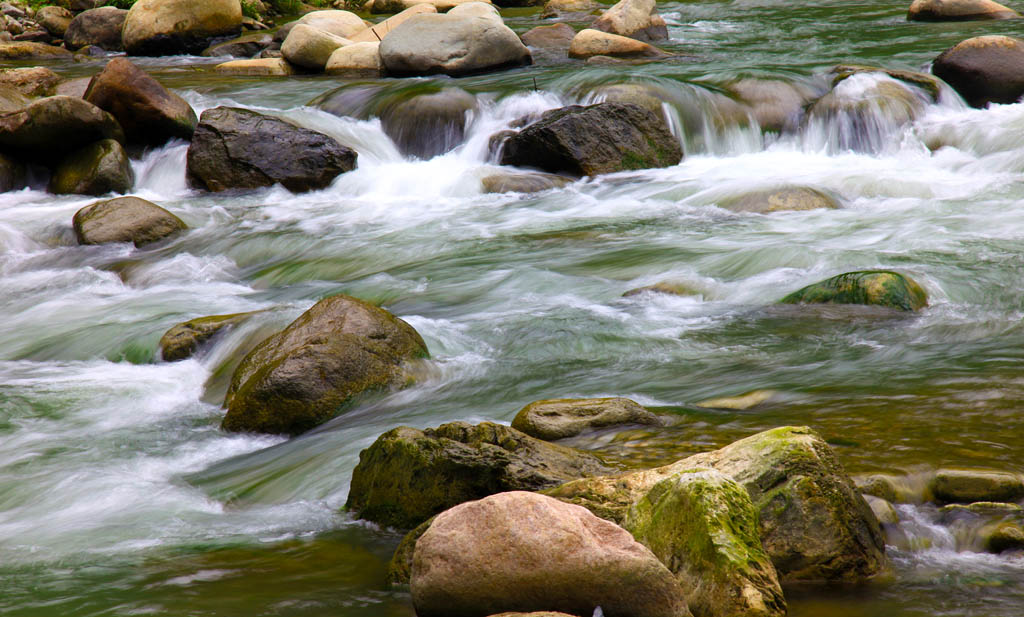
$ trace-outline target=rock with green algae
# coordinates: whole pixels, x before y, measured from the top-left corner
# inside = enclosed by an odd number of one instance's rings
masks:
[[[787,304],[856,304],[886,307],[906,311],[915,311],[927,306],[927,294],[917,283],[908,277],[896,272],[879,270],[844,273],[803,288],[784,297],[780,302]]]
[[[745,487],[759,513],[762,543],[782,581],[848,581],[866,578],[878,572],[884,563],[884,540],[876,517],[857,491],[825,441],[808,427],[780,427],[751,436],[718,450],[692,456],[664,467],[573,481],[544,492],[549,495],[586,507],[598,516],[621,523],[631,507],[657,483],[693,467],[708,467],[718,470]]]
[[[696,617],[764,617],[786,615],[786,605],[774,566],[763,549],[759,533],[758,516],[749,495],[743,487],[720,472],[710,469],[691,469],[660,482],[630,508],[622,525],[646,546],[677,576],[686,594],[688,606]]]
[[[122,145],[114,139],[105,139],[86,146],[75,151],[56,166],[53,170],[49,186],[50,192],[57,194],[103,195],[109,193],[125,193],[130,191],[134,185],[135,177],[129,158]]]
[[[224,403],[228,409],[221,427],[227,431],[295,435],[315,427],[338,415],[356,396],[365,392],[405,386],[413,379],[407,362],[429,355],[425,343],[412,326],[385,310],[351,296],[337,295],[319,301],[281,332],[266,339],[243,359],[233,375]]]
[[[167,331],[161,338],[159,344],[161,351],[161,356],[164,361],[174,361],[186,359],[192,356],[199,348],[224,329],[240,324],[250,318],[255,312],[239,313],[199,317],[176,325]]]
[[[420,430],[408,427],[399,427],[381,435],[371,446],[360,453],[359,462],[354,470],[346,508],[362,519],[397,528],[412,528],[434,515],[458,504],[502,492],[516,490],[535,491],[556,486],[573,479],[610,473],[611,469],[589,453],[545,442],[506,426],[485,422],[475,426],[464,422],[452,422],[433,429]]]
[[[943,503],[1006,502],[1024,498],[1024,477],[1018,474],[1006,472],[980,470],[943,469],[938,471],[929,485],[931,493],[936,500]]]
[[[998,554],[1007,551],[1019,551],[1024,550],[1024,528],[1020,521],[1002,521],[986,525],[979,533],[982,539],[983,546],[987,552]]]
[[[575,436],[587,429],[629,424],[658,425],[662,423],[657,416],[630,399],[618,397],[609,398],[579,399],[552,399],[532,402],[519,411],[512,422],[512,427],[536,438],[550,441]]]
[[[186,229],[185,223],[171,213],[157,205],[141,198],[128,196],[93,203],[79,210],[73,217],[73,227],[79,243],[85,245],[118,242],[132,242],[138,247],[160,240]]]

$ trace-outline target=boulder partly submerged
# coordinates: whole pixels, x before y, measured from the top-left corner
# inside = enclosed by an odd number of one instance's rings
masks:
[[[170,362],[187,359],[191,357],[203,346],[220,333],[244,322],[253,316],[254,312],[206,316],[195,318],[178,324],[169,329],[160,339],[159,344],[162,360]]]
[[[914,280],[899,273],[881,270],[844,273],[805,287],[784,297],[780,302],[786,304],[853,304],[884,307],[905,311],[916,311],[927,306],[927,294]]]
[[[122,144],[113,139],[106,139],[92,143],[73,152],[53,168],[49,186],[49,191],[58,194],[103,195],[109,193],[128,193],[132,188],[136,179],[128,156]]]
[[[575,436],[588,429],[619,425],[637,424],[658,425],[662,423],[657,416],[630,399],[618,397],[610,398],[578,399],[551,399],[532,402],[519,411],[512,422],[512,427],[534,437],[545,440],[555,440]]]
[[[666,52],[643,41],[612,33],[605,32],[591,28],[579,31],[571,40],[568,52],[569,57],[583,59],[594,57],[637,58],[661,58],[669,56]]]
[[[141,198],[128,196],[93,203],[77,211],[73,218],[73,227],[79,244],[88,245],[121,242],[130,242],[139,247],[165,238],[188,228],[183,221],[162,207]]]
[[[949,84],[971,107],[982,108],[991,103],[1010,104],[1017,102],[1024,93],[1024,39],[999,35],[987,35],[967,39],[944,51],[933,61],[932,70],[933,74]]]
[[[818,209],[839,209],[840,205],[838,199],[822,190],[813,187],[795,186],[784,186],[780,187],[758,190],[719,200],[717,204],[721,207],[732,211],[765,214],[783,211],[806,211]]]
[[[1022,18],[1020,13],[992,0],[915,0],[908,9],[907,20],[912,21],[941,22],[945,21],[1002,20]]]

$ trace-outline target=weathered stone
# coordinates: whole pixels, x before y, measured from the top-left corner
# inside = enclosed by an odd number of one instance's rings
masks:
[[[938,471],[928,487],[936,500],[946,503],[964,503],[1013,501],[1024,498],[1024,477],[1018,474],[994,471],[945,469]]]
[[[762,130],[778,132],[798,127],[804,110],[813,100],[815,92],[809,87],[794,83],[777,80],[746,78],[730,83],[727,87],[739,100],[748,105]]]
[[[522,42],[530,47],[545,49],[568,49],[576,33],[573,28],[563,23],[553,25],[536,27],[524,33],[521,37]]]
[[[548,0],[543,6],[541,17],[545,19],[561,17],[570,17],[576,15],[581,16],[590,14],[604,8],[605,6],[593,0]]]
[[[1017,102],[1024,93],[1024,41],[1013,37],[994,35],[987,35],[964,40],[941,54],[933,61],[932,70],[933,74],[952,86],[971,107],[982,108],[991,103],[1008,104]]]
[[[0,146],[10,150],[19,151],[44,160],[52,160],[55,153],[66,153],[104,139],[124,140],[123,130],[110,114],[79,98],[63,96],[54,96],[35,101],[23,109],[0,115]]]
[[[124,47],[130,55],[154,56],[182,54],[200,54],[215,38],[235,36],[241,31],[242,14],[240,0],[205,0],[198,2],[191,0],[137,0],[127,14],[122,33]]]
[[[630,424],[661,425],[658,417],[633,401],[625,398],[597,398],[595,399],[557,399],[534,401],[519,411],[512,422],[512,427],[534,437],[550,441],[575,436],[587,429]]]
[[[996,20],[1016,19],[1022,17],[1019,13],[1007,7],[992,0],[914,0],[907,13],[907,20],[912,21],[939,22],[944,21]]]
[[[41,7],[35,14],[35,19],[48,33],[54,37],[62,38],[73,19],[74,15],[68,9],[57,6],[50,5]]]
[[[895,525],[899,523],[900,519],[899,514],[891,503],[884,499],[870,495],[865,495],[864,498],[867,503],[878,520],[883,525]]]
[[[997,554],[1007,551],[1024,551],[1024,525],[1019,521],[1004,520],[986,525],[979,530],[979,534],[983,548],[988,552]]]
[[[818,209],[839,209],[840,205],[837,199],[821,190],[809,187],[797,186],[785,186],[777,188],[754,191],[733,197],[719,200],[717,204],[721,207],[732,211],[764,214],[782,211],[806,211]]]
[[[192,357],[196,352],[216,335],[224,330],[229,329],[251,318],[254,312],[240,313],[199,317],[176,325],[168,330],[161,338],[159,344],[162,359],[167,362],[182,360]]]
[[[323,71],[333,51],[353,43],[349,40],[304,24],[300,24],[291,29],[281,48],[283,57],[292,64],[316,71]]]
[[[968,504],[948,504],[939,508],[941,524],[948,524],[962,515],[967,515],[981,517],[1004,517],[1008,516],[1021,517],[1024,513],[1024,508],[1018,504],[1014,503],[992,502],[976,502]]]
[[[668,38],[667,25],[657,12],[656,0],[621,0],[596,19],[592,25],[594,29],[643,41],[663,40]]]
[[[361,18],[351,12],[342,10],[320,10],[307,13],[298,20],[299,24],[308,25],[320,30],[348,40],[353,36],[367,29],[367,27]]]
[[[74,50],[93,45],[109,51],[120,51],[124,49],[122,38],[122,30],[128,11],[110,6],[106,6],[83,12],[75,17],[71,22],[64,35],[65,46],[69,49]]]
[[[67,59],[72,56],[71,52],[62,48],[36,42],[16,41],[17,42],[0,43],[0,60],[33,60],[56,59]]]
[[[704,400],[694,404],[696,407],[718,409],[746,410],[757,406],[769,401],[778,395],[778,391],[763,389],[753,391],[739,396],[731,397],[723,397]]]
[[[86,146],[74,152],[58,164],[53,170],[49,185],[50,192],[61,194],[102,195],[109,193],[128,193],[134,184],[134,174],[128,156],[120,142],[112,139],[105,139]]]
[[[403,386],[412,380],[405,366],[408,361],[428,355],[425,343],[410,325],[386,311],[350,296],[336,295],[320,301],[279,333],[268,338],[245,357],[234,373],[225,400],[227,411],[221,428],[228,431],[296,435],[317,426],[339,414],[355,397],[365,392]]]
[[[356,153],[327,135],[294,125],[278,118],[239,108],[219,107],[203,111],[187,155],[187,170],[192,184],[215,192],[235,188],[258,188],[279,183],[294,193],[327,187],[338,174],[355,169]]]
[[[690,615],[678,582],[660,562],[625,530],[595,517],[584,509],[540,495],[520,491],[503,493],[460,505],[440,514],[416,543],[411,582],[412,601],[419,617],[481,617],[505,611],[560,611],[575,615],[592,615],[598,606],[609,617],[682,617]]]
[[[886,307],[906,311],[916,311],[927,306],[927,294],[915,281],[899,273],[888,271],[860,271],[842,274],[808,286],[784,297],[780,302],[787,304],[855,304]]]
[[[224,56],[242,58],[253,58],[273,44],[273,36],[266,32],[253,32],[212,46],[201,52],[204,57],[219,57]]]
[[[292,65],[282,58],[261,58],[255,59],[235,60],[216,65],[214,68],[215,72],[231,75],[256,76],[289,76],[295,74],[296,70]]]
[[[109,61],[101,72],[92,79],[84,96],[85,100],[112,114],[121,125],[129,142],[147,145],[160,145],[171,139],[190,139],[198,122],[195,112],[185,100],[167,89],[155,79],[125,58],[116,58]]]
[[[481,179],[482,188],[484,193],[504,193],[508,192],[533,193],[562,187],[572,182],[572,179],[552,174],[540,173],[506,173],[491,174]]]
[[[88,245],[121,242],[131,242],[138,247],[163,239],[188,228],[184,222],[163,208],[146,200],[136,197],[121,197],[94,203],[79,210],[73,217],[73,227],[79,244]]]
[[[571,42],[568,55],[573,58],[588,58],[598,56],[603,56],[625,58],[659,58],[668,56],[669,54],[647,43],[631,38],[604,32],[594,29],[584,29],[575,35]]]
[[[434,8],[435,12],[442,13],[447,12],[460,5],[470,2],[479,2],[490,3],[490,0],[375,0],[370,8],[371,12],[377,14],[384,14],[399,13],[421,4],[428,4]]]
[[[399,25],[415,15],[425,13],[437,13],[437,9],[434,5],[427,3],[417,3],[377,24],[358,33],[349,38],[353,43],[366,42],[380,42],[395,28]]]
[[[353,77],[380,77],[383,68],[380,57],[379,48],[380,42],[363,42],[354,43],[338,49],[333,52],[326,63],[325,72],[330,75]]]
[[[36,97],[53,95],[62,78],[49,68],[41,67],[27,67],[25,68],[16,68],[0,69],[0,85],[10,86],[28,97]]]
[[[862,494],[878,497],[890,502],[901,503],[921,503],[923,499],[923,481],[919,488],[915,489],[907,477],[881,473],[854,476],[853,479],[856,487]]]
[[[466,128],[478,109],[476,98],[464,90],[457,88],[447,88],[438,92],[416,94],[408,98],[397,99],[383,109],[380,114],[382,129],[392,140],[402,154],[428,159],[452,150],[464,142]]]

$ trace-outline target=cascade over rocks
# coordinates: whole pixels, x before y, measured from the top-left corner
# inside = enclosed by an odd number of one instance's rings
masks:
[[[738,100],[748,105],[762,130],[776,132],[795,129],[799,124],[805,108],[816,98],[816,93],[809,86],[778,80],[744,78],[728,84],[727,88]]]
[[[914,0],[908,10],[907,19],[911,21],[924,21],[929,22],[983,20],[997,20],[1016,19],[1022,17],[1019,13],[1007,7],[992,0]]]
[[[241,323],[252,317],[256,313],[250,312],[200,317],[175,325],[171,328],[161,337],[159,344],[162,359],[167,362],[182,360],[191,357],[217,334]]]
[[[84,47],[95,46],[108,51],[122,51],[124,47],[122,39],[122,30],[128,11],[110,6],[106,6],[81,12],[72,20],[63,36],[65,45],[68,49],[77,50]]]
[[[184,222],[163,208],[149,201],[136,197],[128,196],[93,203],[77,211],[73,218],[73,227],[79,244],[88,245],[121,242],[131,242],[137,247],[161,240],[188,228]]]
[[[187,170],[191,184],[216,191],[238,188],[258,188],[279,183],[293,192],[298,192],[324,188],[338,175],[356,168],[356,153],[327,135],[295,125],[278,118],[239,108],[217,107],[203,112],[189,148],[187,158]]]
[[[657,12],[656,0],[621,0],[594,21],[591,27],[594,29],[643,41],[663,40],[668,38],[667,26],[665,21]]]
[[[266,339],[244,358],[233,375],[224,403],[227,411],[221,427],[226,431],[297,435],[317,426],[339,414],[354,397],[365,392],[403,386],[412,380],[406,366],[408,361],[429,355],[420,335],[408,324],[385,310],[350,296],[336,295],[320,301],[304,313],[281,332]]]
[[[382,110],[380,116],[382,129],[392,140],[402,154],[427,159],[450,151],[464,142],[466,129],[478,109],[476,98],[464,90],[457,88],[447,88],[438,92],[421,94],[404,99],[397,99]]]
[[[550,441],[575,436],[588,429],[619,425],[635,424],[660,425],[662,421],[658,417],[630,399],[622,398],[597,398],[593,399],[557,399],[534,401],[519,411],[511,423],[512,427],[536,438]]]
[[[112,139],[123,142],[125,137],[120,126],[111,114],[80,98],[64,96],[54,96],[35,101],[21,110],[0,115],[0,146],[8,150],[22,151],[45,160],[52,159],[54,152],[67,152],[104,139]]]
[[[860,271],[842,274],[808,286],[784,297],[780,302],[787,304],[857,304],[884,307],[906,311],[916,311],[927,306],[927,294],[915,281],[899,273],[887,271]]]
[[[1012,37],[996,35],[988,35],[967,39],[941,53],[933,62],[932,73],[947,83],[962,96],[969,105],[981,109],[991,103],[1008,104],[1017,102],[1024,93],[1024,40]]]
[[[482,617],[506,611],[557,611],[579,616],[592,616],[598,606],[607,617],[686,617],[690,615],[679,583],[654,555],[620,527],[598,518],[585,509],[536,494],[516,491],[503,493],[462,504],[439,515],[415,544],[410,591],[418,617]]]
[[[124,48],[130,55],[151,56],[186,54],[197,55],[209,46],[214,39],[235,36],[240,32],[242,25],[242,13],[240,0],[138,0],[131,8],[126,17],[122,33]]]
[[[50,192],[61,194],[102,195],[109,193],[128,193],[134,184],[135,177],[128,156],[120,142],[112,139],[105,139],[86,146],[74,152],[58,164],[53,170],[49,185]]]

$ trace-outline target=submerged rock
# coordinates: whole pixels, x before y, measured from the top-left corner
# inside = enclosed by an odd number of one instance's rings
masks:
[[[139,0],[134,3],[126,16],[122,32],[123,44],[129,55],[154,56],[184,54],[199,55],[215,38],[236,36],[240,31],[242,24],[242,12],[239,0],[205,0],[198,2],[191,0]]]
[[[977,470],[942,469],[938,471],[928,487],[936,500],[946,503],[999,502],[1012,501],[1024,498],[1024,477],[1018,474],[1005,472]]]
[[[938,101],[942,83],[932,75],[918,72],[853,64],[840,64],[832,68],[828,73],[833,76],[832,82],[833,86],[852,76],[868,73],[882,73],[895,80],[901,81],[907,84],[923,90],[928,93],[933,101]]]
[[[532,193],[563,187],[572,182],[572,179],[552,174],[540,173],[494,173],[481,179],[482,188],[484,193],[505,193],[509,192]]]
[[[816,95],[814,90],[804,85],[780,80],[748,78],[744,78],[728,84],[727,89],[740,101],[749,106],[754,117],[763,131],[779,132],[796,128],[799,124],[805,108],[812,102]]]
[[[125,193],[130,191],[134,184],[135,177],[128,156],[120,142],[112,139],[107,139],[93,143],[74,152],[58,164],[53,170],[49,185],[49,191],[58,194],[102,195],[109,193]]]
[[[778,391],[762,389],[753,391],[739,396],[717,398],[704,400],[694,404],[697,407],[715,409],[722,409],[745,410],[755,407],[771,400],[778,395]]]
[[[992,0],[914,0],[908,10],[907,19],[911,21],[926,21],[930,22],[949,21],[990,20],[1000,20],[1021,18],[1020,14],[1013,10]]]
[[[570,44],[568,55],[572,58],[588,58],[599,56],[626,58],[659,58],[668,56],[667,53],[645,42],[619,35],[604,32],[594,29],[584,29],[576,34]]]
[[[522,34],[521,39],[523,43],[530,47],[544,49],[568,49],[576,33],[574,29],[566,24],[560,23],[552,25],[536,27]]]
[[[266,32],[254,32],[211,46],[202,52],[203,57],[215,57],[226,56],[242,58],[253,58],[273,45],[273,36]]]
[[[967,39],[943,52],[933,62],[932,73],[947,83],[962,96],[969,105],[981,109],[991,103],[1008,104],[1017,102],[1024,93],[1024,40],[1012,37],[996,35],[988,35]]]
[[[117,242],[131,242],[138,247],[161,240],[188,228],[184,222],[163,208],[146,200],[136,197],[121,197],[94,203],[79,210],[73,217],[73,227],[79,244],[87,245]]]
[[[243,359],[233,375],[224,404],[228,410],[221,426],[225,431],[297,435],[323,423],[337,415],[356,396],[365,392],[406,385],[412,379],[405,367],[408,361],[429,355],[420,335],[407,323],[382,309],[350,296],[337,295],[319,301],[281,332],[266,339]]]
[[[475,426],[462,422],[453,422],[434,429],[419,430],[401,426],[380,436],[371,446],[360,453],[360,460],[353,473],[346,509],[356,513],[359,518],[394,527],[410,528],[456,504],[511,490],[537,490],[553,487],[573,479],[607,473],[611,470],[594,456],[584,452],[542,441],[505,426],[486,422]]]
[[[810,304],[814,303],[837,304],[855,304],[886,307],[906,311],[916,311],[927,306],[927,294],[915,281],[899,273],[888,271],[858,271],[838,275],[820,282],[810,285],[784,297],[780,302],[787,304]]]
[[[630,297],[644,294],[653,293],[682,296],[693,295],[698,295],[699,292],[695,291],[692,287],[684,283],[669,281],[663,281],[654,284],[637,288],[631,289],[623,293],[622,297]]]
[[[511,423],[513,427],[533,437],[550,441],[575,436],[587,429],[630,424],[660,425],[661,421],[658,417],[633,401],[625,398],[598,398],[594,399],[557,399],[534,401],[519,411]]]
[[[657,12],[656,0],[620,0],[594,21],[592,25],[594,29],[643,41],[651,41],[668,39],[668,35],[666,23]]]
[[[764,214],[782,211],[805,211],[819,209],[840,209],[839,201],[835,197],[815,188],[799,186],[786,186],[778,188],[754,191],[730,198],[719,200],[718,205],[723,208],[737,212],[759,213]]]
[[[844,79],[839,79],[831,90],[812,104],[807,110],[807,121],[811,124],[816,124],[829,135],[829,146],[837,150],[852,150],[860,152],[875,152],[881,150],[891,137],[894,130],[915,120],[926,108],[931,99],[929,94],[906,82],[889,78],[880,72],[873,76],[864,72],[853,74]]]
[[[171,328],[160,338],[159,345],[162,359],[169,362],[183,360],[193,356],[198,349],[219,333],[243,322],[252,317],[252,312],[240,313],[200,317],[178,324]]]
[[[599,606],[605,615],[620,617],[684,617],[690,615],[679,583],[648,549],[639,544],[628,532],[591,514],[588,510],[533,493],[507,492],[459,505],[439,515],[416,543],[411,582],[412,601],[419,617],[485,616],[506,611],[560,611],[575,615],[592,615]]]
[[[122,30],[128,11],[111,6],[105,6],[82,12],[73,19],[63,36],[65,47],[72,50],[76,50],[86,47],[95,46],[108,51],[120,51],[124,49],[122,38]]]

